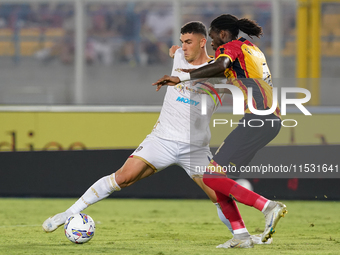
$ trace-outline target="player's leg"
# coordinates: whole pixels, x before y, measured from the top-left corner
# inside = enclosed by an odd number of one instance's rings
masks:
[[[207,177],[205,174],[203,179],[205,184],[206,184],[217,192],[219,192],[226,195],[227,194],[234,199],[239,202],[249,206],[252,206],[259,210],[264,214],[266,221],[265,230],[262,237],[262,241],[265,242],[270,238],[275,231],[276,224],[283,215],[287,213],[286,206],[282,203],[269,200],[252,191],[249,190],[239,185],[234,181],[232,179],[219,177],[215,178]],[[226,218],[230,220],[227,216]]]
[[[221,205],[216,196],[216,193],[203,182],[202,176],[202,172],[197,172],[202,170],[209,162],[212,157],[209,146],[199,146],[181,143],[179,143],[180,152],[179,155],[178,163],[208,196],[212,202],[216,205],[219,218],[228,228],[233,235],[235,234],[233,229],[229,220],[226,216],[230,217],[236,222],[238,221],[243,223],[241,228],[239,223],[235,229],[237,234],[234,240],[238,240],[239,244],[235,246],[235,242],[228,243],[228,247],[222,245],[217,248],[232,248],[229,246],[247,248],[251,248],[253,243],[258,244],[263,244],[259,238],[255,236],[251,236],[244,225],[243,221],[236,205],[233,206],[236,208],[231,208]],[[225,200],[221,199],[222,203]],[[243,240],[239,241],[241,237]],[[267,243],[271,243],[271,239],[270,241]],[[238,219],[235,221],[234,219]]]
[[[234,237],[230,240],[224,244],[217,246],[217,248],[249,248],[253,247],[253,242],[250,235],[245,226],[237,207],[236,203],[228,197],[214,191],[204,183],[202,178],[202,174],[195,171],[202,168],[196,168],[196,166],[206,166],[210,157],[212,156],[208,147],[201,148],[191,145],[189,155],[191,160],[182,160],[182,163],[185,167],[184,168],[192,179],[197,183],[208,196],[212,202],[218,205],[218,213],[219,217],[224,224],[229,228]],[[189,166],[185,166],[187,162],[189,162]]]
[[[263,147],[276,136],[280,128],[276,121],[273,128],[270,124],[265,124],[263,127],[254,129],[254,128],[239,126],[226,138],[224,143],[217,154],[211,162],[210,166],[212,167],[234,165],[238,167],[248,164],[257,151]],[[274,232],[275,227],[279,219],[287,212],[286,207],[282,203],[271,201],[237,184],[234,180],[230,179],[223,175],[217,174],[205,173],[203,179],[204,183],[215,191],[225,195],[231,197],[237,201],[247,205],[252,206],[264,213],[266,222],[265,230],[262,236],[262,241],[267,241]]]
[[[73,205],[65,211],[47,219],[42,226],[45,232],[52,232],[64,223],[69,216],[73,214],[78,213],[82,211],[91,205],[107,197],[115,191],[118,191],[132,184],[141,179],[151,175],[155,172],[153,168],[140,159],[129,158],[121,168],[117,171],[111,175],[105,176],[95,182]]]
[[[139,158],[130,157],[123,166],[122,168],[115,172],[115,179],[120,188],[124,188],[129,186],[136,182],[153,174],[157,171],[153,166],[147,163]]]
[[[191,179],[195,181],[198,186],[205,192],[210,199],[216,206],[219,219],[224,223],[232,234],[234,234],[229,221],[224,215],[220,206],[217,202],[216,194],[213,190],[203,183],[202,176],[202,172],[197,172],[196,166],[207,166],[212,156],[209,146],[200,146],[192,145],[185,143],[179,143],[179,153],[178,158],[176,163],[184,169]]]
[[[201,178],[195,177],[197,178],[193,178],[193,179],[202,189],[208,196],[212,202],[216,205],[219,218],[228,228],[230,232],[234,235],[234,231],[232,227],[229,218],[228,220],[224,214],[224,212],[228,209],[224,207],[222,208],[221,204],[217,201],[216,193],[210,188],[206,185],[204,183],[202,178]],[[269,238],[266,242],[262,242],[262,238],[261,234],[256,234],[258,235],[252,235],[250,236],[254,244],[271,244],[273,239]],[[227,245],[226,244],[222,245],[217,247],[221,248],[225,248],[223,246]],[[226,212],[227,215],[230,212]],[[242,219],[243,218],[239,219],[242,220]]]
[[[103,177],[96,182],[68,209],[64,212],[47,219],[43,224],[43,227],[46,232],[51,232],[64,223],[67,217],[75,213],[77,213],[83,210],[89,206],[105,198],[115,191],[119,191],[120,189],[131,185],[137,181],[151,175],[157,171],[164,169],[167,166],[175,162],[175,158],[172,154],[171,146],[167,146],[168,142],[158,138],[152,135],[148,135],[136,150],[132,154],[121,168],[111,175]]]
[[[119,170],[112,174],[104,177],[100,179],[91,186],[76,203],[69,208],[66,212],[71,215],[82,211],[89,206],[109,196],[112,192],[116,191],[120,191],[121,189],[131,185],[137,181],[148,176],[152,175],[155,171],[151,166],[147,164],[143,161],[139,159],[133,158],[128,158],[123,166]]]
[[[235,201],[222,193],[216,192],[217,201],[221,207],[225,216],[230,222],[234,234],[233,238],[229,240],[223,244],[217,246],[216,248],[252,248],[254,243],[252,237],[249,233],[247,229],[241,216]]]
[[[195,182],[207,195],[212,202],[216,205],[217,209],[218,216],[220,220],[224,223],[232,234],[233,234],[233,230],[229,221],[225,216],[220,205],[217,201],[216,195],[214,191],[206,185],[203,182],[202,178],[200,177],[195,177],[193,178],[192,178]]]

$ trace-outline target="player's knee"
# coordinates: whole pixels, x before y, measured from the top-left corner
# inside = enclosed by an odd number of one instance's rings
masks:
[[[116,175],[116,181],[118,185],[122,188],[132,185],[136,180],[131,174],[126,171],[117,171],[115,177]]]
[[[213,203],[216,203],[217,202],[217,198],[215,193],[212,189],[211,192],[208,194],[207,194],[210,199]]]

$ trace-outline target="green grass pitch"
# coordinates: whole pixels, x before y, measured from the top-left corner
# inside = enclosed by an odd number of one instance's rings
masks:
[[[165,200],[131,199],[106,199],[88,208],[84,212],[90,215],[96,222],[96,231],[94,237],[90,242],[80,245],[74,244],[66,239],[62,227],[51,233],[44,233],[40,225],[46,218],[54,214],[66,210],[76,199],[18,199],[0,198],[0,205],[0,254],[132,254],[163,255],[182,254],[186,255],[197,254],[297,254],[340,254],[340,222],[339,218],[340,202],[296,201],[285,201],[289,213],[278,223],[272,245],[257,245],[252,249],[216,249],[215,246],[231,238],[230,234],[225,226],[219,221],[215,207],[209,200]],[[238,204],[248,230],[252,234],[260,233],[264,227],[264,217],[256,209]]]

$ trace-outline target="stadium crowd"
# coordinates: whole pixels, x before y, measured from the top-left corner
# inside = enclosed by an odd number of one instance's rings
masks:
[[[86,8],[86,27],[87,31],[86,58],[88,63],[99,62],[108,65],[116,63],[127,63],[133,66],[137,64],[144,65],[162,64],[169,61],[167,54],[168,48],[173,44],[179,44],[179,42],[172,42],[172,37],[174,16],[172,3],[162,2],[142,2],[138,2],[87,3]],[[21,42],[21,55],[31,56],[33,55],[42,60],[58,58],[64,63],[68,64],[73,62],[74,54],[75,12],[73,3],[54,3],[11,4],[7,3],[0,4],[0,41],[17,40]],[[207,25],[213,18],[227,10],[237,16],[253,19],[263,28],[264,37],[253,41],[263,49],[266,54],[271,55],[271,4],[267,2],[255,1],[246,5],[235,2],[205,2],[193,3],[183,1],[181,10],[182,24],[196,19]],[[294,55],[295,35],[295,22],[296,8],[293,3],[283,3],[282,13],[284,37],[284,43],[283,55]],[[326,24],[335,14],[331,23],[334,27],[334,19],[340,23],[340,5],[328,4],[323,8],[323,12],[329,15],[322,21]],[[336,29],[324,35],[326,42],[340,41]],[[9,55],[14,54],[15,46]],[[6,55],[5,49],[0,55]]]

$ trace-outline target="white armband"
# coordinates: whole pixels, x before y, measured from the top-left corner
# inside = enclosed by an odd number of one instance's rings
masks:
[[[178,79],[179,78],[181,82],[190,80],[191,79],[190,74],[191,73],[189,73],[183,72],[185,73],[180,73],[182,74],[178,75]]]

